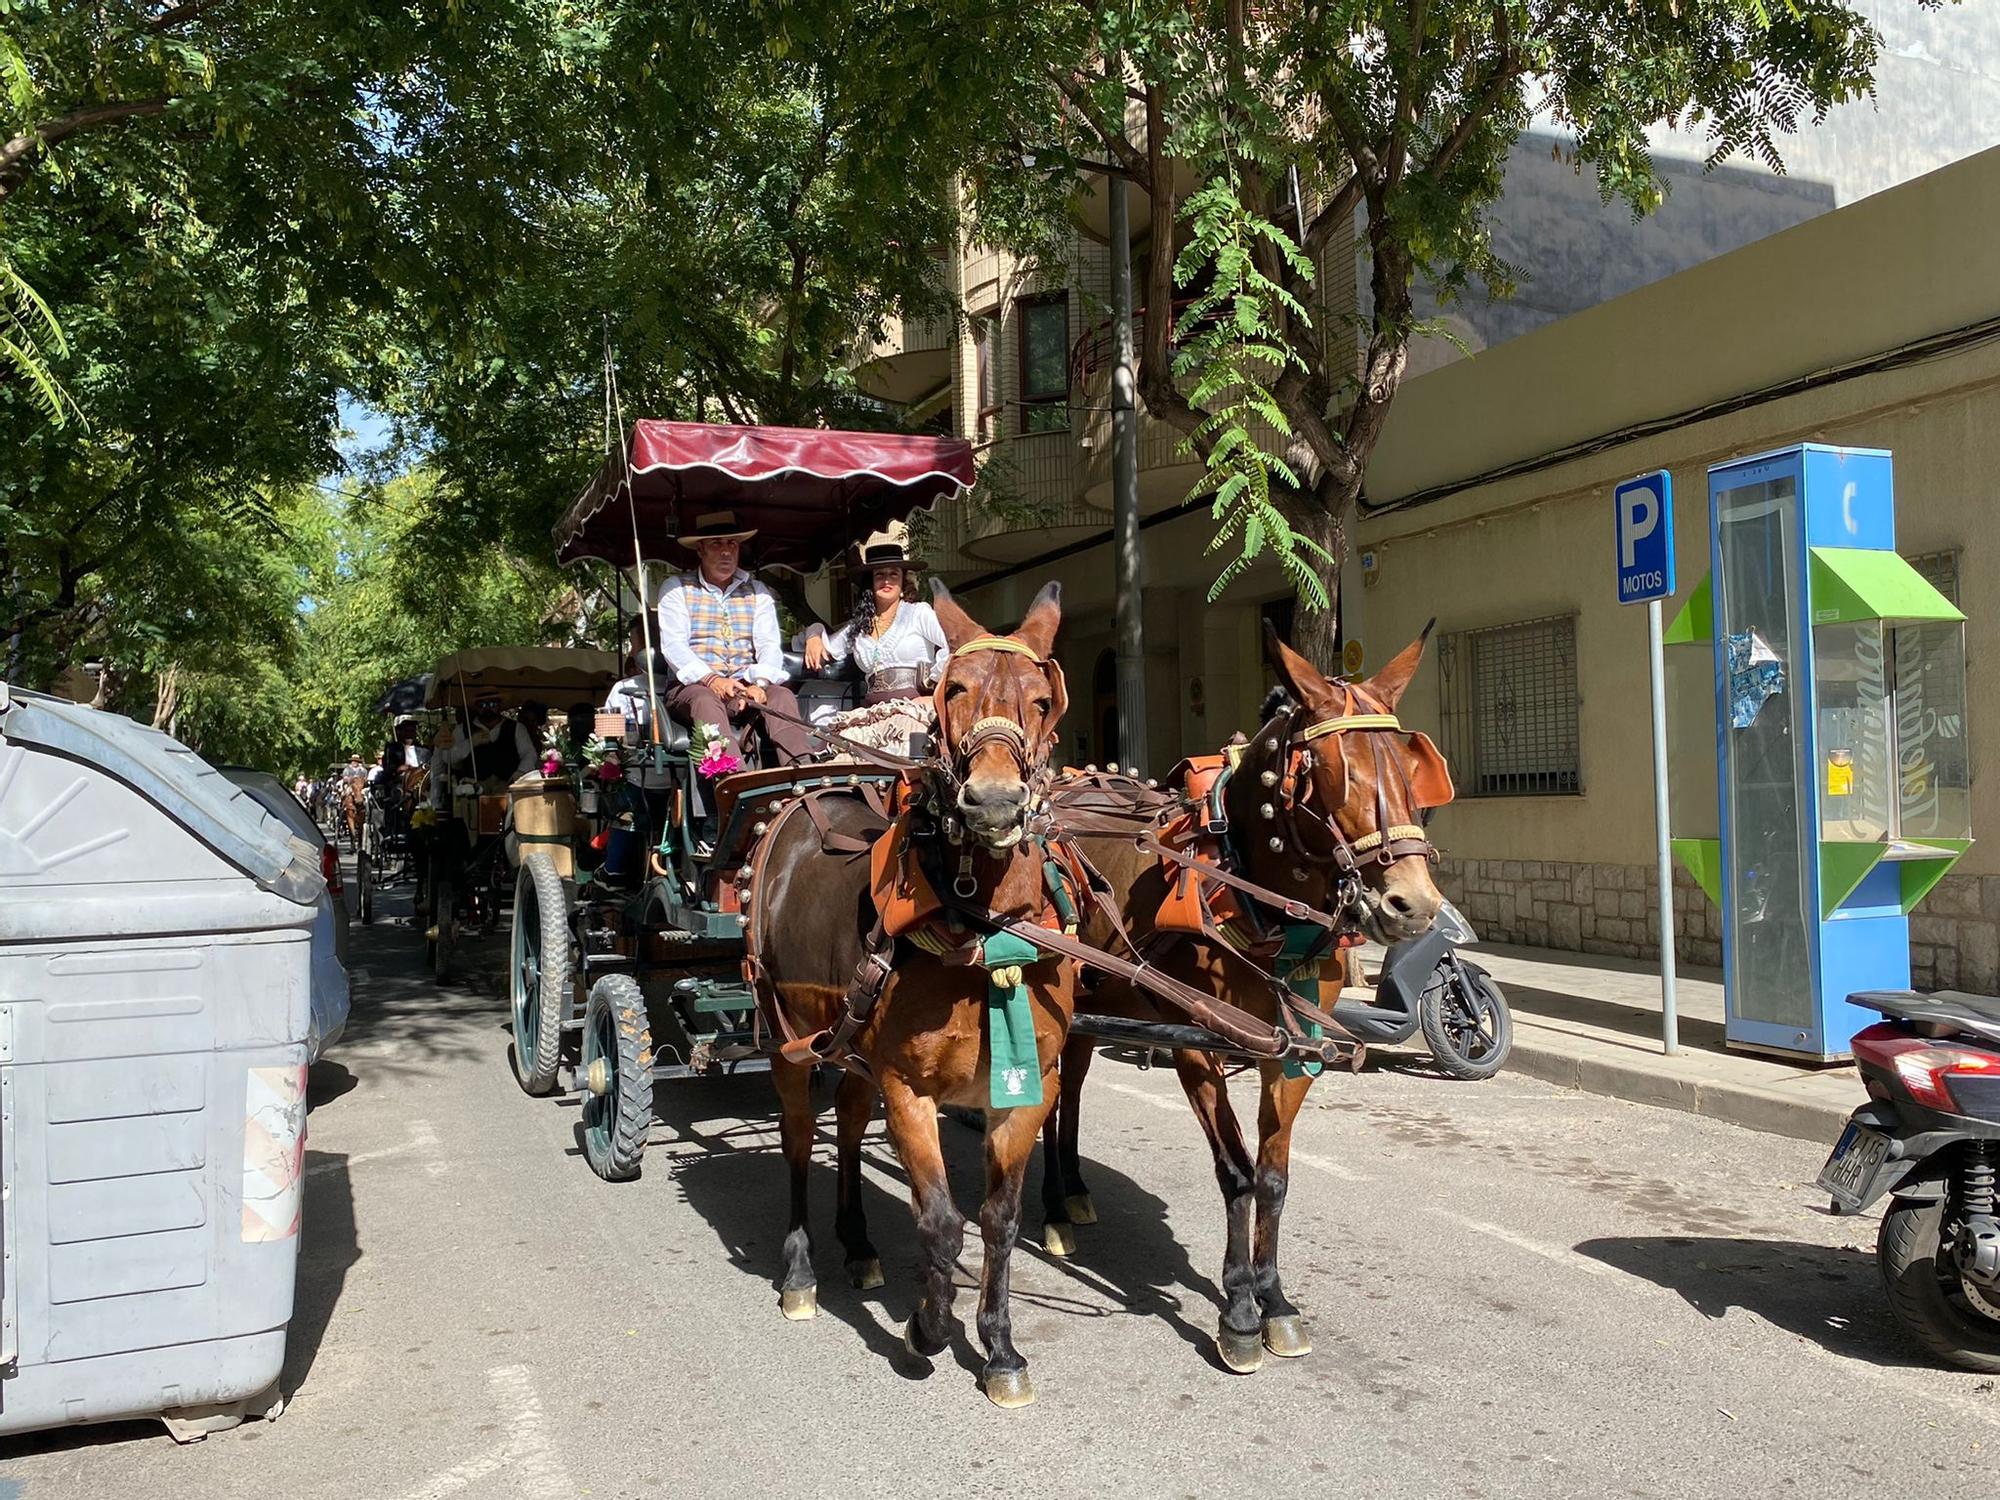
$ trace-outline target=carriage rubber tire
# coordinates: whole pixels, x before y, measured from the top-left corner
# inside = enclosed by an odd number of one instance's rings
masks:
[[[638,1178],[653,1119],[653,1053],[644,994],[637,980],[630,975],[612,974],[601,977],[590,990],[586,1007],[580,1080],[583,1088],[583,1151],[592,1169],[607,1182]],[[588,1091],[591,1062],[601,1056],[614,1067],[610,1090],[600,1097]]]
[[[532,1096],[547,1095],[556,1085],[571,972],[567,902],[564,883],[549,855],[534,852],[523,859],[517,879],[517,890],[512,916],[513,937],[520,936],[528,901],[532,901],[540,957],[536,1009],[532,1033],[525,1027],[521,1009],[521,954],[510,937],[510,1012],[513,1018],[515,1075],[522,1090]]]
[[[356,884],[358,891],[359,919],[363,926],[372,924],[374,914],[373,893],[370,881],[371,863],[366,849],[357,852],[356,863]]]
[[[1894,1199],[1882,1218],[1877,1241],[1878,1265],[1892,1311],[1905,1334],[1929,1355],[1955,1368],[1986,1374],[2000,1374],[2000,1322],[1956,1305],[1945,1293],[1945,1278],[1956,1280],[1958,1274],[1939,1238],[1945,1203]],[[2000,1293],[1986,1299],[2000,1304]]]
[[[1503,993],[1488,976],[1468,969],[1464,971],[1467,982],[1491,1002],[1495,1045],[1485,1057],[1476,1060],[1463,1056],[1445,1023],[1444,996],[1448,982],[1427,988],[1418,1005],[1422,1030],[1437,1067],[1449,1076],[1460,1080],[1480,1080],[1492,1077],[1502,1069],[1511,1051],[1511,1016]]]
[[[444,984],[450,978],[453,955],[452,927],[456,919],[456,896],[450,876],[443,876],[437,880],[434,890],[433,924],[438,936],[429,943],[430,966],[435,983]]]

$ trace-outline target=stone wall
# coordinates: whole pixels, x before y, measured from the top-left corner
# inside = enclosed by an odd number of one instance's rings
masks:
[[[1439,889],[1462,910],[1483,939],[1636,958],[1656,957],[1658,951],[1657,876],[1653,867],[1595,863],[1444,858],[1436,872]],[[1911,919],[1912,983],[1918,989],[1962,989],[1978,993],[2000,993],[2000,876],[1951,875],[1939,883]],[[1687,963],[1715,966],[1721,962],[1719,912],[1683,869],[1674,867],[1675,955]]]

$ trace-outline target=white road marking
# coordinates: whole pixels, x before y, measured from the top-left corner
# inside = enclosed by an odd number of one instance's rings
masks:
[[[1426,1206],[1423,1211],[1545,1259],[1597,1277],[1613,1276],[1618,1274],[1614,1269],[1566,1247],[1542,1242],[1497,1225],[1474,1219],[1437,1206]]]
[[[509,1428],[508,1438],[500,1447],[455,1466],[406,1492],[401,1500],[439,1500],[457,1493],[505,1468],[511,1478],[531,1482],[523,1487],[527,1493],[559,1493],[573,1488],[553,1451],[542,1406],[527,1366],[516,1365],[496,1368],[487,1375],[493,1401]]]
[[[1182,1095],[1166,1096],[1128,1084],[1105,1080],[1101,1086],[1146,1103],[1156,1108],[1178,1114],[1186,1112],[1190,1107]],[[1358,1183],[1370,1181],[1369,1177],[1330,1159],[1294,1148],[1291,1153],[1291,1160],[1347,1182]]]
[[[441,1143],[432,1124],[428,1120],[418,1119],[413,1121],[410,1139],[400,1144],[365,1152],[355,1153],[336,1161],[322,1162],[308,1168],[305,1175],[309,1178],[373,1161],[388,1159],[414,1151],[436,1152]],[[446,1165],[440,1158],[427,1163],[425,1169],[431,1176],[441,1175]]]

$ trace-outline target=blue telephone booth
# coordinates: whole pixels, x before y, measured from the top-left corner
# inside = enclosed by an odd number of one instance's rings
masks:
[[[1891,454],[1808,444],[1716,465],[1709,472],[1711,572],[1682,608],[1667,639],[1710,644],[1714,662],[1718,771],[1718,838],[1675,840],[1676,851],[1721,910],[1728,1043],[1826,1061],[1844,1057],[1853,1034],[1878,1018],[1846,1003],[1851,991],[1909,986],[1908,914],[1971,844],[1968,758],[1965,741],[1963,615],[1896,552]]]

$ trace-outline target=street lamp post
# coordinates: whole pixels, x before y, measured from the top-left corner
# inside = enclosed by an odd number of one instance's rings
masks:
[[[1142,599],[1143,572],[1139,532],[1137,409],[1131,270],[1131,241],[1126,179],[1114,171],[1107,178],[1112,267],[1112,291],[1115,358],[1111,378],[1114,547],[1118,739],[1117,754],[1132,771],[1149,764]]]

